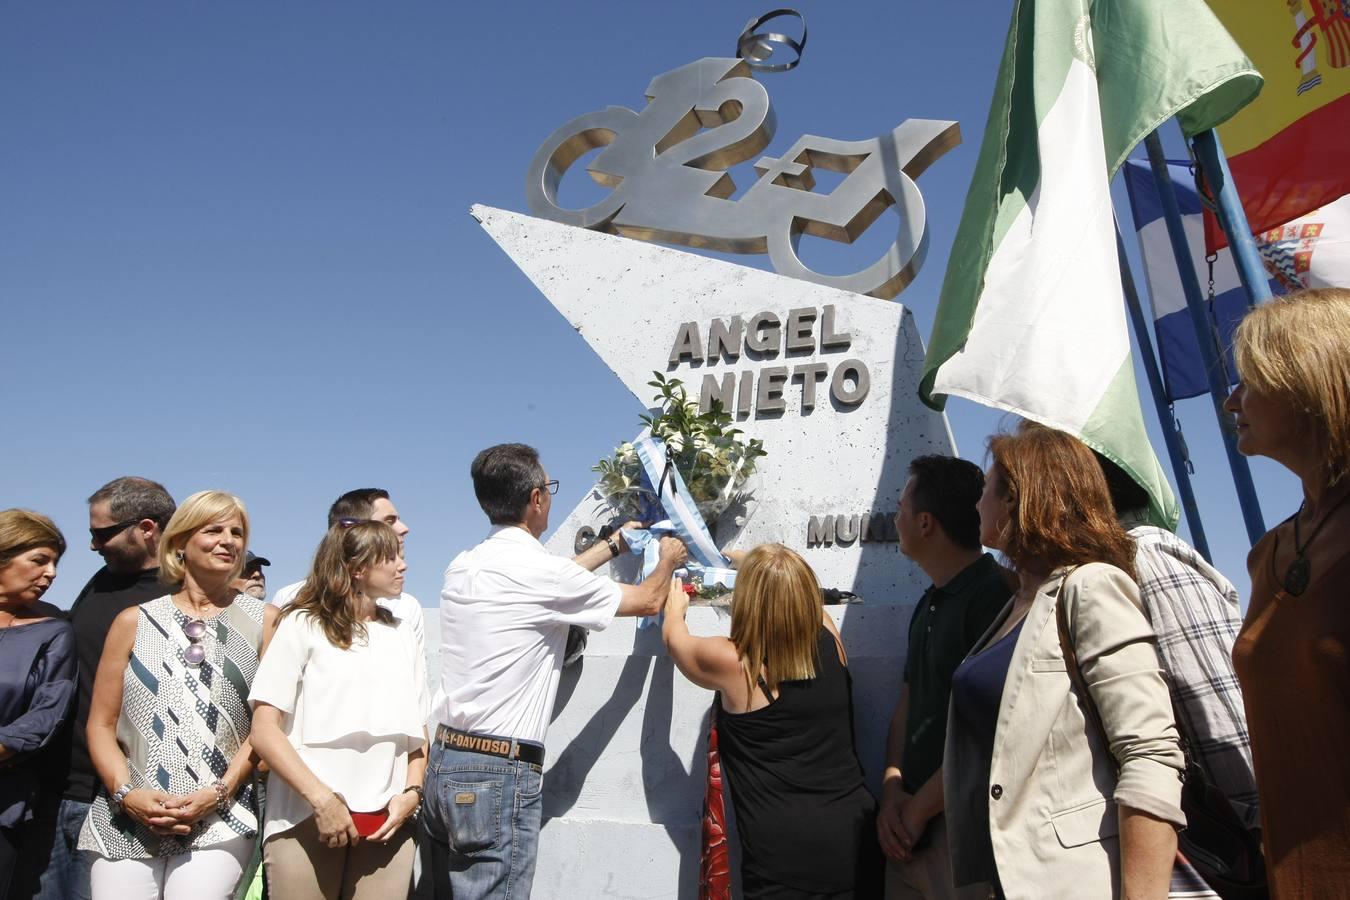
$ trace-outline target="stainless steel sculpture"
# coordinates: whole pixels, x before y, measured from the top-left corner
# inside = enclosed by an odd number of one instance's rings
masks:
[[[780,158],[762,157],[753,165],[760,178],[738,199],[731,199],[737,189],[727,169],[762,152],[774,134],[775,122],[767,91],[753,76],[752,67],[768,68],[764,41],[784,36],[743,34],[737,48],[750,59],[703,58],[655,77],[646,90],[648,105],[640,112],[615,105],[566,122],[544,141],[530,164],[525,191],[533,213],[559,222],[640,239],[738,253],[767,253],[777,273],[885,299],[892,298],[913,280],[923,262],[927,244],[926,209],[914,179],[960,141],[959,125],[954,121],[908,120],[887,134],[863,141],[844,141],[805,134]],[[850,275],[826,275],[802,264],[796,249],[801,233],[852,244],[891,205],[900,217],[896,239],[878,261]],[[558,206],[557,187],[572,164],[589,151],[604,147],[586,169],[594,181],[613,190],[602,201],[581,210]],[[814,168],[847,174],[828,194],[814,193]],[[786,39],[800,58],[802,43]]]

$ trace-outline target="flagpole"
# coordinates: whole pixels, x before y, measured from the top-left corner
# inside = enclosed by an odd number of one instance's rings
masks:
[[[1228,239],[1230,249],[1250,306],[1254,306],[1271,298],[1269,279],[1232,178],[1231,172],[1215,131],[1207,130],[1194,135],[1192,146],[1206,185],[1216,200],[1218,220]]]
[[[1143,311],[1121,234],[1117,223],[1116,239],[1123,291],[1149,385],[1162,428],[1164,438],[1193,545],[1208,562],[1213,562],[1190,477],[1190,462],[1171,403],[1168,401],[1149,332],[1148,320]]]
[[[1208,562],[1213,562],[1190,477],[1190,462],[1172,406],[1167,398],[1148,328],[1148,320],[1143,311],[1118,224],[1116,238],[1122,285],[1129,313],[1149,385],[1162,428],[1164,438],[1193,545]]]
[[[1229,391],[1216,338],[1201,292],[1175,193],[1159,136],[1155,130],[1144,141],[1191,319],[1196,335],[1215,411],[1247,532],[1253,545],[1264,535],[1266,530],[1247,459],[1238,452],[1233,421],[1223,408]]]

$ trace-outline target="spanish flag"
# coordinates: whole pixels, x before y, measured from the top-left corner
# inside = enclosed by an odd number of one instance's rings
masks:
[[[1253,233],[1267,232],[1350,193],[1350,0],[1207,0],[1208,4],[1266,79],[1262,94],[1218,129]],[[1211,214],[1206,217],[1206,242],[1212,250],[1228,242]]]

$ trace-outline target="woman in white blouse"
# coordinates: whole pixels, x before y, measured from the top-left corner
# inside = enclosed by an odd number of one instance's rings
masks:
[[[404,569],[396,533],[381,522],[367,522],[331,529],[320,544],[308,579],[267,643],[251,692],[254,749],[276,774],[270,779],[264,828],[264,856],[271,896],[294,900],[405,899],[409,889],[414,856],[413,829],[403,827],[419,808],[426,765],[428,702],[421,628],[377,605],[374,598],[401,595]]]

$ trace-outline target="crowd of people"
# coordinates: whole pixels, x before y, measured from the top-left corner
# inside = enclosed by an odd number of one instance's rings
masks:
[[[679,539],[661,537],[656,569],[632,586],[595,572],[624,551],[629,522],[568,560],[541,545],[556,490],[533,447],[503,443],[480,452],[469,470],[490,534],[448,564],[441,599],[441,675],[429,692],[421,605],[403,590],[405,525],[386,491],[361,488],[337,498],[306,578],[267,597],[266,559],[251,553],[246,505],[224,491],[199,491],[179,504],[154,480],[119,477],[89,497],[90,546],[106,562],[65,610],[45,602],[68,544],[49,517],[22,508],[0,511],[0,900],[233,899],[260,881],[276,900],[421,897],[528,898],[540,839],[545,744],[571,629],[604,629],[614,617],[664,614],[662,637],[672,662],[691,682],[713,691],[719,750],[735,808],[744,898],[1158,898],[1214,873],[1196,817],[1198,785],[1259,848],[1242,872],[1273,898],[1332,898],[1350,893],[1350,615],[1344,602],[1350,562],[1350,290],[1324,289],[1280,298],[1249,313],[1234,338],[1240,383],[1228,401],[1241,453],[1271,458],[1301,479],[1304,502],[1249,554],[1252,594],[1244,621],[1235,587],[1177,535],[1145,523],[1149,498],[1117,464],[1068,434],[1029,422],[989,438],[987,470],[955,457],[915,458],[895,513],[900,548],[931,580],[896,647],[905,649],[905,670],[889,731],[879,797],[869,789],[856,749],[849,657],[813,572],[800,555],[776,543],[728,553],[738,571],[728,637],[694,637],[684,622],[689,599],[677,574],[688,553]]]

